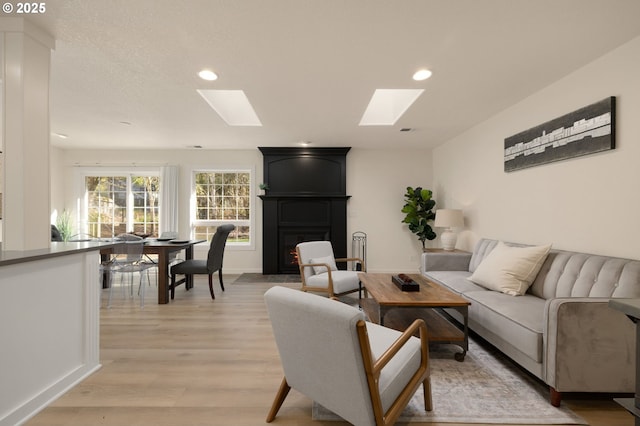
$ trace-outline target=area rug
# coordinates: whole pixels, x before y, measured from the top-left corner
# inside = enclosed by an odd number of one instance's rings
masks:
[[[300,276],[297,274],[269,274],[267,275],[259,273],[242,273],[233,283],[301,283]]]
[[[548,388],[520,368],[494,348],[483,342],[477,342],[472,339],[464,362],[458,362],[453,359],[453,353],[460,348],[452,345],[435,345],[430,351],[433,411],[429,412],[424,410],[422,385],[400,417],[399,422],[515,424],[589,424],[565,406],[555,408],[548,401]],[[338,416],[314,402],[312,416],[313,420],[341,420]]]

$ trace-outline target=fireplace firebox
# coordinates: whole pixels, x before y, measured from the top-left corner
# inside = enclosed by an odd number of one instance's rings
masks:
[[[346,155],[350,148],[276,148],[260,147],[264,160],[264,181],[269,187],[266,194],[260,197],[263,201],[263,274],[294,274],[299,272],[295,250],[295,246],[300,242],[309,241],[331,241],[336,258],[347,257],[347,202],[350,197],[346,195]]]

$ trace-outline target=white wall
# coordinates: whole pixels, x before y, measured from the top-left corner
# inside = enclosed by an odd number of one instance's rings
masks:
[[[451,208],[463,208],[467,229],[459,235],[458,247],[470,250],[479,237],[486,237],[533,244],[552,242],[555,248],[631,258],[640,258],[640,229],[638,225],[640,168],[640,121],[640,38],[637,38],[580,69],[434,150],[433,156],[434,184],[439,204]],[[606,152],[508,173],[503,172],[503,151],[505,138],[610,96],[617,96],[616,149]]]
[[[351,252],[351,234],[355,231],[367,232],[368,242],[367,260],[370,271],[418,271],[421,244],[402,222],[403,215],[400,210],[404,202],[403,196],[407,186],[421,186],[431,189],[431,153],[426,150],[374,150],[352,149],[347,156],[347,194],[351,196],[348,206],[348,251]],[[78,185],[75,171],[77,165],[94,166],[98,163],[105,165],[130,165],[135,162],[138,166],[169,164],[179,165],[181,170],[180,177],[181,192],[179,217],[181,234],[186,235],[189,231],[189,221],[190,171],[192,167],[248,167],[255,167],[256,183],[262,182],[262,154],[257,150],[161,150],[127,151],[101,150],[53,150],[51,179],[52,191],[54,208],[73,210],[76,202],[71,189]],[[225,273],[262,272],[262,201],[256,198],[256,245],[255,250],[227,250],[225,254]],[[204,257],[206,246],[196,250],[196,257]],[[64,188],[64,194],[60,193],[59,188]]]
[[[50,175],[49,179],[51,203],[51,215],[52,224],[55,224],[57,216],[62,213],[65,208],[65,193],[67,192],[65,188],[65,168],[63,168],[65,151],[54,148],[53,147],[50,151]]]
[[[347,194],[352,196],[348,206],[348,222],[349,244],[351,240],[351,234],[356,231],[364,231],[367,235],[367,271],[372,272],[417,272],[419,268],[419,260],[422,247],[416,236],[409,231],[407,226],[401,222],[405,215],[401,211],[407,186],[432,189],[431,154],[430,150],[374,150],[352,149],[347,156]]]

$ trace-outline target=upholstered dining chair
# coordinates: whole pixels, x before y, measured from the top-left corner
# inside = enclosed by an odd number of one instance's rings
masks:
[[[172,266],[170,270],[171,276],[170,287],[171,299],[174,299],[175,289],[179,284],[186,283],[185,286],[189,291],[189,283],[193,283],[193,274],[204,274],[208,275],[209,288],[212,299],[215,299],[213,288],[213,273],[219,271],[219,279],[221,288],[224,292],[223,276],[222,271],[224,251],[229,233],[235,229],[235,226],[231,224],[225,224],[217,227],[216,231],[211,241],[207,259],[189,259]],[[176,275],[185,275],[185,277],[176,282]]]
[[[290,389],[295,389],[354,425],[361,426],[394,424],[419,387],[423,385],[425,410],[432,411],[432,402],[429,367],[427,330],[423,320],[417,319],[404,333],[365,321],[364,313],[358,309],[335,300],[289,288],[276,286],[265,292],[265,300],[284,373],[284,377],[267,417],[267,423],[274,420]],[[417,330],[420,337],[412,337]]]
[[[64,241],[62,236],[60,232],[56,226],[52,224],[51,225],[51,241],[54,242],[60,242]]]
[[[361,290],[361,285],[358,277],[358,273],[366,270],[363,260],[358,258],[343,258],[335,259],[331,242],[327,241],[313,241],[298,243],[296,248],[303,291],[322,292],[327,292],[330,297],[339,296]],[[335,262],[358,262],[361,266],[361,271],[338,270]]]

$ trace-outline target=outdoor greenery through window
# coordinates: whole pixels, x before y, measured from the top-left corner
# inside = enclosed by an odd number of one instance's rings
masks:
[[[123,176],[85,176],[87,233],[91,236],[101,238],[110,238],[123,233],[132,232],[141,236],[151,236],[156,237],[158,233],[158,210],[159,176],[150,176],[123,175]]]
[[[200,171],[195,173],[194,179],[195,185],[195,217],[193,221],[194,231],[194,238],[210,240],[220,224],[229,223],[236,225],[236,229],[229,236],[227,242],[233,244],[250,244],[251,173],[247,171]]]

